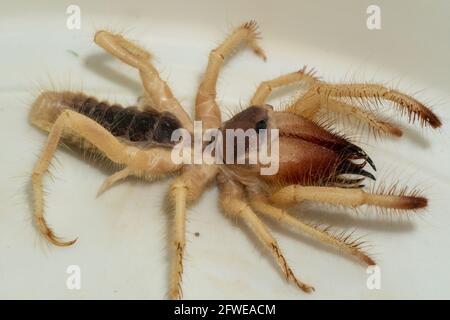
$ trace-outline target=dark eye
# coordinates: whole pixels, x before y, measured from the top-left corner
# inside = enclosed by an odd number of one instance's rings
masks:
[[[267,129],[267,124],[266,120],[261,120],[256,123],[256,128],[255,128],[257,131],[265,129]]]

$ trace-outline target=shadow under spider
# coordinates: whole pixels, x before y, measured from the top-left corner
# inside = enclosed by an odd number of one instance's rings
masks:
[[[297,217],[303,220],[307,223],[316,223],[331,226],[330,234],[339,234],[342,230],[350,233],[355,231],[353,237],[356,238],[363,235],[361,241],[367,241],[369,246],[366,250],[368,254],[376,257],[376,243],[370,240],[370,235],[363,231],[367,229],[392,232],[412,232],[415,228],[413,221],[398,218],[396,214],[382,216],[384,215],[374,212],[363,212],[359,213],[349,212],[349,209],[342,208],[342,212],[327,211],[320,208],[312,208],[304,207],[301,214],[298,212],[299,206],[294,206],[289,212],[292,216]],[[341,252],[341,251],[332,245],[326,244],[290,227],[266,217],[261,214],[257,214],[260,219],[264,222],[271,232],[278,234],[296,239],[296,240],[323,252],[337,256],[359,265],[366,266],[354,257]],[[230,225],[236,226],[242,231],[257,250],[268,260],[277,271],[280,274],[284,277],[284,273],[280,269],[276,262],[250,230],[238,219],[236,224],[231,221]],[[281,245],[282,252],[285,253]]]
[[[141,82],[139,80],[138,75],[134,78],[118,71],[118,67],[113,64],[117,59],[106,53],[96,53],[87,56],[84,60],[84,64],[88,70],[95,73],[103,78],[120,86],[129,90],[137,97],[143,95],[143,90]]]

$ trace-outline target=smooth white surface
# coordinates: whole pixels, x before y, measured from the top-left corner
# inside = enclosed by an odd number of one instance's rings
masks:
[[[91,94],[126,104],[133,104],[142,91],[135,71],[108,56],[92,42],[94,30],[107,27],[137,40],[154,54],[158,68],[186,109],[191,110],[196,89],[210,49],[219,43],[230,28],[250,19],[256,19],[261,28],[268,61],[264,64],[247,51],[240,51],[226,66],[220,79],[219,96],[224,112],[245,105],[259,82],[300,68],[305,64],[316,68],[320,76],[329,81],[384,81],[410,93],[422,90],[416,97],[432,104],[445,123],[438,132],[405,125],[405,135],[401,140],[385,139],[363,144],[378,166],[377,179],[387,183],[400,179],[401,183],[422,188],[430,199],[430,207],[419,217],[408,219],[383,218],[372,211],[358,215],[340,208],[336,211],[326,207],[302,209],[300,215],[343,229],[357,229],[356,234],[366,234],[382,272],[382,290],[367,290],[365,268],[345,256],[276,225],[270,224],[291,265],[302,280],[315,286],[316,293],[307,296],[285,281],[270,257],[241,225],[223,216],[217,207],[217,189],[208,190],[196,205],[189,209],[187,228],[187,249],[183,286],[185,298],[286,298],[290,299],[345,298],[450,298],[449,256],[450,220],[448,205],[450,186],[449,115],[450,26],[448,20],[450,5],[445,1],[377,1],[382,10],[382,30],[370,31],[365,27],[366,9],[370,1],[298,1],[256,2],[166,1],[157,4],[146,1],[89,2],[77,1],[82,13],[82,28],[78,32],[66,29],[66,7],[73,2],[56,1],[34,3],[3,3],[0,15],[0,130],[1,134],[0,203],[0,298],[119,298],[158,299],[164,297],[168,284],[167,233],[170,227],[170,217],[163,205],[168,181],[151,184],[130,180],[116,186],[99,198],[95,198],[96,190],[109,173],[89,164],[82,156],[60,148],[53,172],[56,180],[47,179],[47,218],[58,234],[68,238],[79,237],[79,241],[71,248],[57,248],[47,245],[37,234],[32,225],[27,193],[30,172],[46,136],[26,122],[29,105],[41,89],[82,89]],[[82,290],[68,290],[66,268],[70,265],[80,265],[82,274]],[[280,105],[280,94],[270,101],[276,106]]]

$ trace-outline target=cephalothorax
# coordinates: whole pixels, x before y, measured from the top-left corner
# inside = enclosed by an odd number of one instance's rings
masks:
[[[400,136],[403,132],[391,123],[382,120],[359,106],[360,101],[390,101],[413,122],[417,120],[434,128],[441,126],[440,120],[431,110],[415,99],[398,91],[376,84],[331,84],[320,81],[304,69],[261,83],[247,108],[226,122],[222,122],[221,112],[216,101],[216,84],[223,62],[238,45],[245,43],[259,56],[265,59],[264,51],[257,45],[258,35],[255,22],[248,22],[235,29],[220,46],[211,51],[206,71],[197,93],[194,119],[202,121],[203,129],[232,129],[279,130],[279,170],[274,175],[261,175],[257,164],[181,164],[172,162],[171,151],[174,146],[171,136],[175,130],[183,128],[192,133],[194,124],[151,63],[149,53],[119,35],[104,31],[96,32],[94,42],[120,60],[138,70],[146,93],[142,103],[136,107],[125,108],[99,101],[82,93],[64,92],[43,92],[33,104],[30,115],[30,121],[50,134],[32,174],[33,201],[35,222],[41,234],[56,246],[72,245],[77,240],[63,241],[49,228],[44,218],[42,180],[61,138],[69,142],[81,143],[83,147],[100,154],[117,165],[118,170],[105,181],[99,192],[103,192],[115,182],[132,175],[150,180],[173,173],[179,173],[170,187],[169,196],[174,206],[174,220],[171,246],[173,257],[169,298],[180,298],[185,242],[186,206],[199,198],[206,188],[216,183],[220,190],[220,204],[225,213],[243,220],[276,260],[286,277],[304,291],[309,292],[314,289],[299,280],[288,265],[278,244],[258,215],[260,213],[291,226],[312,237],[336,247],[368,265],[374,265],[375,261],[363,251],[359,243],[344,235],[334,235],[328,229],[307,223],[291,215],[283,208],[306,200],[353,207],[368,205],[386,208],[411,210],[426,207],[427,199],[414,193],[387,194],[366,192],[361,182],[367,178],[375,179],[369,168],[375,169],[373,162],[363,150],[344,137],[333,132],[318,122],[319,111],[325,118],[329,110],[345,114],[362,122],[378,133]],[[306,92],[282,111],[276,111],[265,103],[273,89],[299,82],[306,84]],[[355,105],[348,103],[355,97]]]

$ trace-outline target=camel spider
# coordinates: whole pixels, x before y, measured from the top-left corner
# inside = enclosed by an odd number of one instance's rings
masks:
[[[368,265],[375,265],[374,260],[360,248],[360,243],[345,236],[335,235],[328,230],[302,221],[289,214],[284,208],[306,200],[353,207],[364,205],[403,210],[412,210],[427,207],[427,199],[416,194],[370,193],[365,191],[360,181],[375,177],[363,168],[368,164],[375,169],[374,164],[365,152],[347,139],[331,131],[317,122],[318,111],[330,110],[349,115],[365,123],[377,132],[398,136],[403,132],[393,124],[379,119],[372,113],[361,108],[357,103],[386,100],[391,102],[404,114],[408,114],[411,122],[418,121],[433,128],[441,126],[440,120],[431,110],[415,99],[401,92],[376,84],[332,84],[321,81],[305,69],[262,82],[251,99],[249,107],[224,123],[216,98],[216,84],[222,66],[227,57],[241,44],[249,46],[257,56],[265,60],[265,54],[258,44],[259,35],[254,20],[237,27],[217,48],[210,52],[205,74],[197,92],[195,107],[195,120],[201,120],[204,128],[234,128],[279,129],[279,173],[269,176],[260,175],[255,169],[261,165],[176,164],[171,161],[171,135],[176,128],[184,128],[192,132],[193,121],[181,106],[150,61],[151,57],[149,53],[118,34],[102,30],[95,33],[94,42],[115,57],[138,70],[146,94],[144,103],[137,107],[127,108],[98,101],[81,93],[67,92],[44,92],[33,103],[30,114],[31,123],[50,133],[32,173],[32,189],[35,224],[42,235],[53,244],[59,246],[70,246],[77,240],[65,241],[58,237],[47,224],[44,216],[43,179],[60,140],[71,142],[83,142],[83,148],[94,150],[116,164],[120,170],[108,177],[101,187],[100,194],[116,182],[129,176],[135,176],[150,180],[173,173],[179,173],[170,187],[169,198],[174,207],[171,276],[169,298],[182,298],[181,286],[185,245],[186,206],[197,200],[208,186],[216,182],[220,191],[220,204],[225,213],[243,220],[259,240],[271,253],[288,280],[306,292],[314,291],[313,287],[303,282],[293,273],[276,241],[257,213],[265,215],[339,249]],[[275,88],[301,82],[307,85],[306,92],[282,111],[275,111],[264,103]],[[355,98],[355,105],[346,102],[345,98]]]

